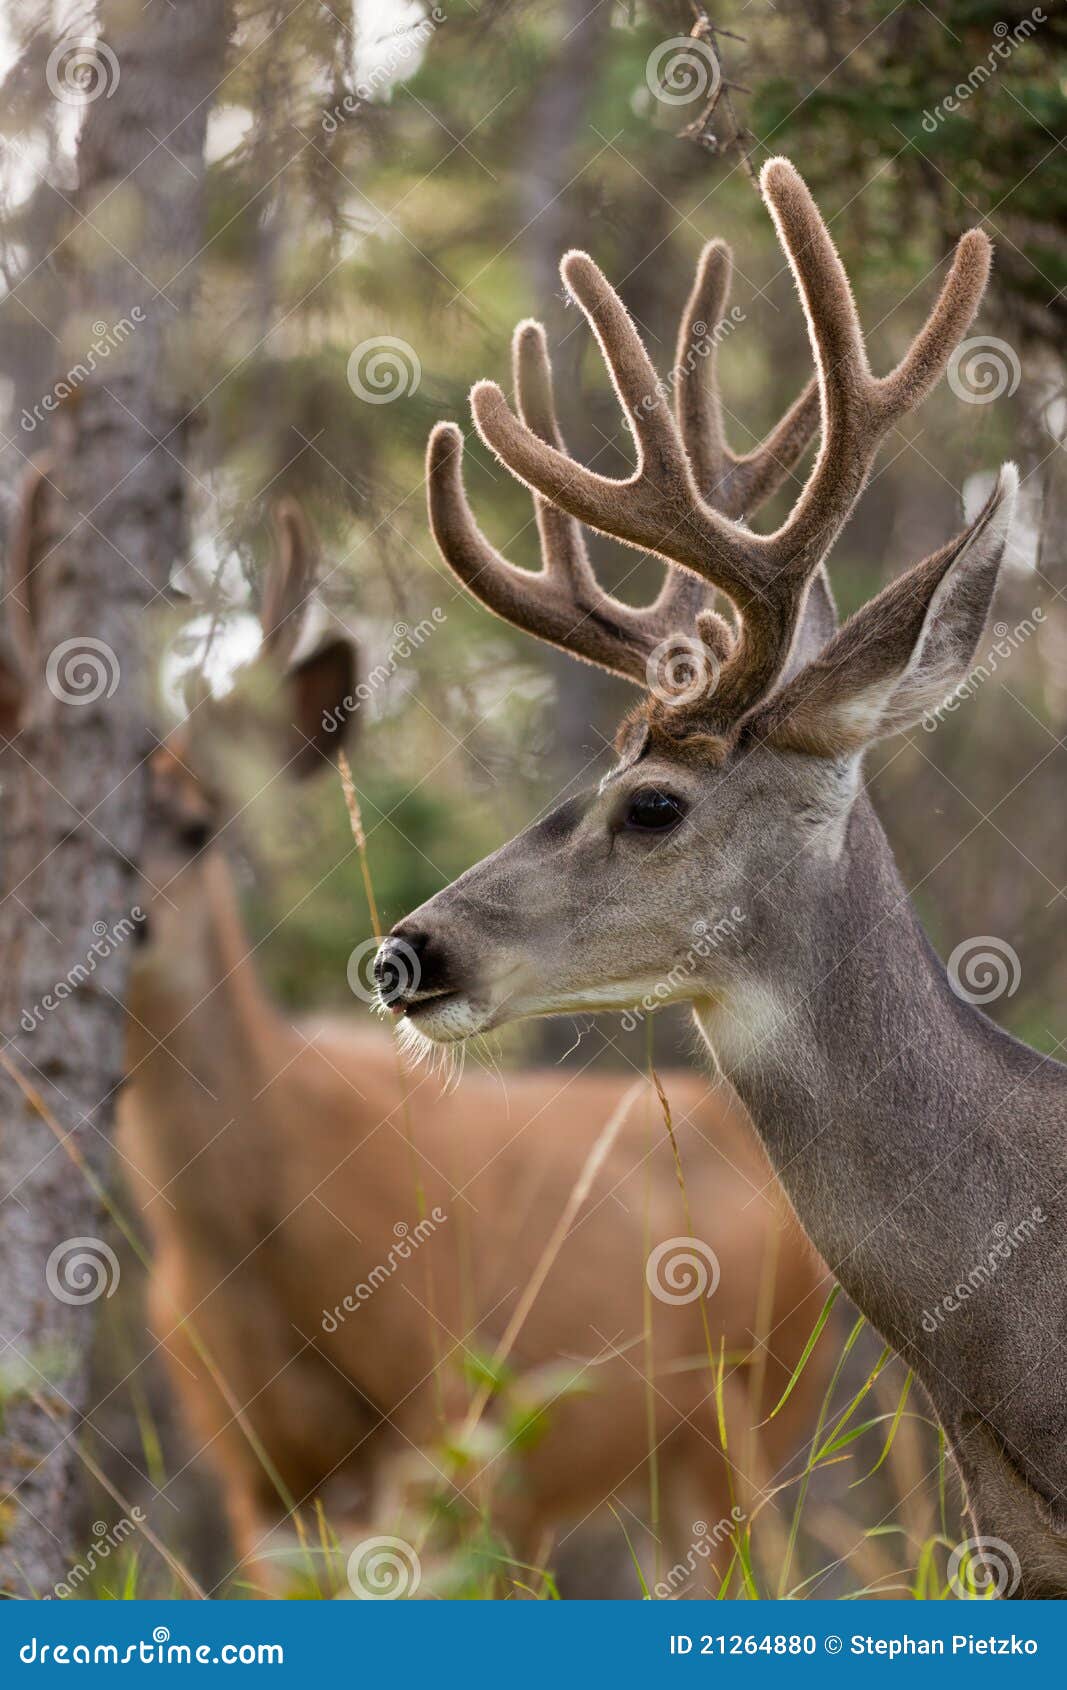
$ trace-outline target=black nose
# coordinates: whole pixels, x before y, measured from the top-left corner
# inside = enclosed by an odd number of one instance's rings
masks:
[[[374,960],[374,981],[383,1004],[397,1012],[426,997],[436,997],[457,987],[454,964],[442,935],[431,935],[415,924],[402,921],[381,944]]]
[[[373,970],[375,982],[383,1004],[398,1010],[418,999],[432,996],[449,989],[447,957],[442,946],[417,927],[400,924],[385,938],[376,955]]]
[[[418,989],[421,972],[418,950],[409,941],[391,934],[383,942],[376,955],[373,967],[374,978],[382,1003],[388,1006],[399,1005]]]

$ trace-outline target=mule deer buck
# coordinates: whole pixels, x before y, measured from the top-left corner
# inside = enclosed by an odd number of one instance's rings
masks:
[[[1067,1595],[1067,1402],[1063,1389],[1067,1072],[1016,1041],[954,992],[913,911],[860,778],[865,747],[914,724],[965,677],[984,628],[1011,520],[1017,473],[1005,465],[985,509],[956,538],[895,581],[839,628],[823,563],[864,485],[881,439],[933,387],[975,315],[987,278],[991,246],[980,230],[964,235],[931,316],[891,375],[873,376],[847,276],[806,185],[786,159],[773,159],[762,170],[762,190],[802,298],[818,376],[822,438],[815,465],[782,527],[760,535],[744,524],[753,470],[728,450],[710,354],[708,380],[691,354],[695,322],[717,322],[726,296],[731,256],[720,242],[706,247],[679,335],[674,414],[626,309],[588,255],[568,253],[561,274],[597,337],[638,450],[631,479],[611,481],[567,457],[554,420],[545,336],[537,323],[520,324],[515,341],[519,418],[492,382],[475,385],[471,405],[480,436],[535,498],[545,560],[539,574],[512,567],[477,529],[462,486],[460,431],[438,424],[428,448],[432,529],[445,560],[475,598],[523,629],[651,690],[621,724],[617,764],[593,795],[564,804],[398,924],[378,955],[383,982],[414,956],[418,975],[393,1007],[430,1041],[456,1041],[522,1016],[618,1009],[668,980],[671,999],[689,1002],[714,1060],[742,1097],[807,1234],[855,1302],[915,1371],[935,1406],[963,1479],[979,1547],[1005,1563],[998,1594]],[[660,556],[672,567],[660,598],[646,611],[625,607],[598,587],[585,557],[579,523]],[[956,1316],[929,1317],[1018,1222],[1033,1236]],[[693,973],[676,967],[695,919],[715,920],[736,905],[745,914]],[[713,588],[734,604],[733,623],[707,605]],[[674,688],[662,682],[664,641],[673,652]]]
[[[144,903],[129,1005],[128,1081],[122,1097],[120,1146],[155,1241],[148,1311],[194,1442],[216,1469],[244,1575],[278,1588],[288,1509],[318,1497],[344,1542],[395,1522],[410,1475],[436,1477],[429,1452],[467,1404],[460,1363],[494,1348],[538,1262],[598,1133],[627,1098],[626,1077],[519,1072],[506,1085],[474,1073],[454,1093],[424,1073],[407,1092],[387,1033],[348,1021],[293,1024],[265,995],[223,847],[235,808],[226,788],[226,739],[269,747],[271,780],[329,772],[338,721],[354,728],[355,658],[350,640],[332,639],[292,661],[314,575],[311,542],[297,510],[281,511],[282,555],[265,592],[262,652],[245,684],[223,698],[204,697],[152,756]],[[791,1376],[824,1293],[823,1271],[785,1210],[743,1117],[692,1073],[666,1076],[683,1156],[701,1144],[702,1239],[718,1259],[721,1283],[707,1309],[712,1342],[751,1357],[731,1404],[733,1493],[714,1429],[700,1296],[684,1301],[687,1227],[657,1100],[649,1087],[634,1105],[522,1330],[512,1358],[520,1396],[550,1385],[557,1365],[582,1376],[583,1390],[548,1404],[543,1435],[518,1459],[488,1459],[449,1494],[466,1519],[492,1494],[492,1520],[526,1560],[544,1549],[549,1530],[649,1477],[646,1364],[652,1376],[666,1527],[688,1542],[693,1517],[726,1522],[709,1565],[730,1554],[731,1506],[745,1507],[798,1448],[819,1383],[815,1380],[746,1455],[735,1434],[750,1434]],[[648,1244],[679,1244],[662,1268],[669,1300],[653,1304],[651,1351],[642,1354]]]

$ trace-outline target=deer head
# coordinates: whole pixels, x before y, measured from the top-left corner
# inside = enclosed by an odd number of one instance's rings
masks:
[[[294,779],[302,781],[330,768],[332,758],[353,739],[357,718],[357,662],[354,644],[347,635],[329,634],[305,654],[301,652],[318,572],[318,545],[300,506],[290,498],[279,501],[272,514],[276,550],[264,576],[259,615],[261,642],[253,660],[240,671],[231,692],[215,698],[201,680],[187,687],[189,714],[156,749],[149,761],[149,800],[143,860],[147,918],[139,932],[143,953],[158,950],[164,958],[204,949],[193,942],[195,925],[218,919],[202,884],[238,808],[235,761],[247,767],[258,785]],[[142,953],[141,968],[151,959]]]
[[[212,920],[203,884],[218,842],[234,815],[233,782],[227,778],[235,749],[243,756],[253,744],[260,754],[257,767],[259,778],[294,777],[301,780],[329,768],[332,756],[354,735],[357,705],[356,652],[348,636],[329,635],[304,655],[300,651],[318,570],[317,542],[298,504],[285,498],[274,509],[275,554],[265,574],[260,611],[261,643],[255,658],[229,695],[216,699],[203,684],[190,688],[189,714],[148,757],[149,798],[142,864],[146,918],[138,927],[142,973],[151,949],[170,957],[196,948],[196,929]],[[54,504],[47,458],[35,459],[23,477],[7,550],[6,603],[0,650],[0,732],[9,755],[27,716],[34,677],[42,667],[35,627],[35,574],[50,542]]]
[[[626,481],[606,479],[567,457],[555,422],[545,337],[537,323],[520,324],[513,344],[519,417],[493,383],[476,384],[470,400],[477,430],[507,468],[533,491],[544,555],[539,574],[512,567],[477,529],[462,488],[460,431],[441,423],[429,442],[430,522],[443,557],[470,592],[503,618],[647,689],[618,732],[618,763],[596,791],[561,806],[425,904],[396,928],[378,958],[383,995],[405,982],[389,1007],[432,1040],[456,1040],[521,1016],[626,1008],[644,997],[692,1001],[716,1011],[724,1045],[732,1023],[769,1030],[779,985],[797,948],[816,945],[827,913],[839,895],[846,836],[857,813],[862,753],[870,741],[911,725],[963,678],[982,633],[1010,520],[1016,475],[1007,465],[987,506],[964,532],[891,585],[839,629],[822,564],[864,485],[880,441],[933,387],[974,316],[988,275],[991,245],[977,229],[963,236],[936,305],[904,358],[887,377],[872,375],[851,290],[829,234],[802,179],[783,158],[765,165],[761,188],[804,304],[816,369],[821,442],[816,462],[786,521],[771,534],[755,534],[744,519],[793,467],[814,425],[816,392],[805,393],[758,451],[738,459],[725,442],[714,355],[693,356],[698,326],[721,318],[731,259],[721,242],[706,247],[680,328],[673,411],[626,309],[589,256],[573,251],[562,260],[563,279],[597,336],[637,448],[637,471]],[[597,586],[582,543],[580,523],[665,559],[671,567],[661,596],[644,611],[626,607]],[[732,622],[708,605],[714,588],[734,605]]]

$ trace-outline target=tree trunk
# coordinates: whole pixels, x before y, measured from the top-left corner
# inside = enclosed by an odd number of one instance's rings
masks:
[[[67,1527],[97,1306],[118,1271],[95,1188],[109,1178],[113,1105],[122,1070],[128,934],[135,925],[148,741],[141,635],[145,610],[158,595],[184,542],[183,423],[188,407],[182,357],[193,277],[203,238],[204,137],[212,95],[223,74],[227,33],[225,0],[192,0],[149,6],[106,0],[80,145],[77,215],[59,255],[71,278],[71,307],[61,347],[71,395],[56,414],[47,535],[32,575],[37,658],[5,807],[4,897],[0,909],[0,1023],[5,1033],[0,1103],[0,1593],[48,1595],[69,1566]],[[75,84],[61,61],[54,73],[67,92]],[[14,1073],[37,1093],[35,1108]]]

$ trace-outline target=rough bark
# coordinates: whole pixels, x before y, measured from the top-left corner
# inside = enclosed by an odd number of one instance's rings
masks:
[[[71,302],[61,359],[75,365],[102,331],[123,319],[134,328],[82,379],[55,420],[49,537],[33,577],[38,648],[27,712],[4,795],[4,885],[0,913],[0,1024],[4,1037],[0,1116],[0,1593],[48,1595],[69,1565],[67,1526],[87,1389],[87,1364],[99,1303],[114,1272],[107,1256],[106,1222],[92,1185],[107,1182],[114,1099],[122,1068],[123,1000],[131,940],[107,943],[137,903],[147,744],[140,648],[144,613],[164,584],[184,540],[183,421],[191,403],[183,377],[188,306],[203,236],[203,150],[207,114],[226,59],[226,0],[193,0],[150,6],[112,0],[101,7],[101,71],[111,86],[88,104],[80,141],[78,210],[59,256],[69,276]],[[79,674],[59,648],[71,639],[100,642]],[[67,1147],[11,1075],[11,1066],[35,1089]],[[68,1241],[81,1239],[100,1271],[80,1270]],[[76,989],[57,988],[75,968]]]

